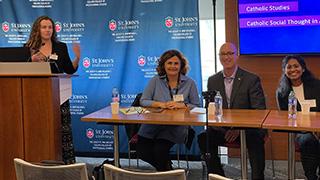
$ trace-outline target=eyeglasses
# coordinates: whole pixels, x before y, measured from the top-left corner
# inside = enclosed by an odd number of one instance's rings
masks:
[[[220,51],[219,56],[226,56],[224,55],[229,56],[233,55],[237,52],[221,52]]]

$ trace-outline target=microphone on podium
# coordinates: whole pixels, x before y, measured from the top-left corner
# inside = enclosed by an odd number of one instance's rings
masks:
[[[38,53],[41,47],[45,45],[45,43],[42,43],[39,48],[34,51],[27,60],[27,62],[29,62],[31,58],[34,54]]]

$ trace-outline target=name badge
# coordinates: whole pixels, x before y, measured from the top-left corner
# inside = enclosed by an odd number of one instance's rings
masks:
[[[183,94],[176,94],[178,95],[173,95],[173,100],[176,102],[183,102],[184,100]]]
[[[50,54],[49,57],[49,59],[54,60],[58,60],[58,55],[54,54]]]

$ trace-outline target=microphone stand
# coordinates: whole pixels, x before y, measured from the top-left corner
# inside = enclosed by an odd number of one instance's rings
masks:
[[[216,39],[216,35],[217,37],[216,32],[216,0],[212,0],[213,4],[213,26],[214,24],[213,32],[214,38],[213,36],[214,40],[214,52],[215,68],[215,74],[217,71],[217,52],[216,48],[217,48],[216,42],[217,44]]]
[[[203,96],[205,100],[206,116],[206,153],[204,155],[205,161],[208,162],[211,157],[211,155],[209,151],[209,136],[208,129],[209,129],[208,122],[208,118],[209,120],[208,116],[209,112],[208,114],[208,108],[210,101],[211,97],[211,93],[202,93]],[[207,173],[207,179],[209,179],[208,174],[210,173]]]
[[[31,59],[32,57],[32,56],[39,52],[41,47],[45,45],[45,43],[42,43],[39,48],[34,51],[27,60],[28,63]]]
[[[53,66],[55,66],[57,71],[59,71],[56,73],[62,73],[59,68],[56,62],[56,60],[51,60],[49,57],[48,59],[47,57],[46,62],[49,62],[51,65],[51,63],[55,65]],[[52,73],[52,68],[51,71]],[[50,65],[50,67],[51,67],[51,66]]]

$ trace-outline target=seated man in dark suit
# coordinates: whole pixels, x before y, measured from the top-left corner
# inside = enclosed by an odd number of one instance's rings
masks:
[[[237,62],[239,55],[235,46],[231,43],[226,43],[221,46],[219,53],[220,61],[223,67],[223,70],[208,78],[208,91],[213,90],[220,91],[223,98],[223,109],[266,109],[264,94],[260,82],[260,78],[254,74],[238,67]],[[227,142],[240,141],[239,134],[240,134],[239,130],[230,128],[210,127],[198,135],[198,143],[202,154],[205,158],[206,148],[206,130],[209,134],[209,152],[211,156],[208,160],[206,157],[206,162],[208,173],[213,173],[225,176],[221,164],[220,159],[218,156],[218,146]],[[248,129],[246,132],[246,138],[252,172],[251,177],[253,179],[264,179],[265,157],[264,142],[263,138],[265,133],[260,129]]]

